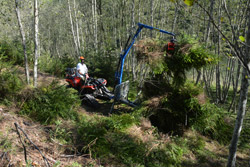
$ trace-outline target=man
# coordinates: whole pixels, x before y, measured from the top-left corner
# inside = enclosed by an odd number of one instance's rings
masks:
[[[77,64],[77,69],[76,67],[77,71],[77,77],[80,77],[82,80],[84,84],[85,82],[85,81],[88,77],[88,69],[85,63],[84,62],[85,58],[82,56],[81,55],[80,60],[81,62]]]

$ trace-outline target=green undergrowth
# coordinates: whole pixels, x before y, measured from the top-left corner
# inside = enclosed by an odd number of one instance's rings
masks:
[[[137,57],[138,61],[142,61],[147,63],[151,67],[153,75],[161,75],[162,79],[167,76],[169,80],[165,80],[177,87],[183,85],[187,78],[185,73],[194,68],[195,69],[200,69],[203,67],[208,66],[217,62],[216,56],[204,47],[200,42],[193,38],[187,35],[183,35],[179,37],[178,43],[176,43],[174,52],[170,53],[167,50],[166,41],[162,41],[158,39],[147,39],[139,41],[137,52]]]
[[[79,145],[78,150],[85,154],[90,154],[91,157],[95,159],[99,159],[101,164],[105,166],[138,166],[142,167],[146,166],[151,167],[159,167],[163,166],[180,167],[186,164],[190,163],[194,164],[205,163],[205,160],[211,158],[216,159],[216,153],[214,153],[210,150],[204,148],[208,139],[200,135],[195,129],[186,131],[183,136],[172,136],[164,135],[157,130],[157,128],[152,127],[147,130],[140,131],[136,131],[137,128],[142,127],[142,115],[143,113],[140,109],[131,114],[113,115],[109,117],[82,115],[80,120],[77,124],[78,130],[78,136],[76,145]],[[195,158],[194,160],[190,160],[191,153]]]
[[[154,126],[158,127],[159,130],[165,133],[170,133],[175,134],[182,135],[185,129],[192,128],[198,131],[202,134],[210,137],[224,144],[228,144],[230,141],[232,135],[233,127],[231,123],[227,120],[230,120],[230,115],[222,109],[213,104],[210,103],[209,100],[204,99],[204,94],[201,87],[197,87],[192,83],[186,83],[185,85],[177,89],[172,87],[167,90],[164,95],[157,97],[159,98],[159,102],[157,106],[151,104],[150,100],[146,103],[146,107],[142,110],[145,116],[149,118]]]
[[[76,67],[76,64],[75,59],[71,58],[73,57],[64,56],[60,58],[57,58],[51,57],[48,55],[44,55],[39,58],[39,69],[44,72],[49,73],[58,77],[62,77],[65,76],[65,72],[66,68],[71,68]]]
[[[214,104],[207,103],[203,105],[202,105],[197,117],[192,119],[194,123],[192,127],[204,135],[212,138],[223,144],[229,144],[230,141],[232,136],[233,130],[233,125],[229,122],[230,118],[228,113],[219,108]]]
[[[82,116],[81,120],[77,123],[78,129],[78,136],[79,134],[78,142],[83,146],[78,149],[82,152],[89,154],[93,157],[101,160],[101,164],[106,165],[119,164],[119,166],[148,166],[152,167],[157,166],[180,166],[181,158],[184,152],[184,151],[181,147],[174,143],[169,143],[162,141],[158,140],[159,135],[155,134],[156,140],[148,142],[143,142],[143,140],[132,135],[131,134],[131,126],[140,126],[140,118],[135,115],[131,114],[122,114],[120,115],[113,115],[110,117],[102,117],[98,116],[92,117],[86,115]]]
[[[7,63],[0,62],[0,95],[1,93],[0,100],[1,101],[0,103],[9,104],[15,100],[15,97],[18,92],[21,91],[25,84],[22,78],[17,74],[16,70],[11,64]]]
[[[49,86],[37,88],[38,89],[27,89],[21,92],[18,97],[20,102],[19,106],[21,110],[20,114],[26,115],[35,120],[43,124],[51,124],[53,123],[60,118],[67,119],[77,120],[77,113],[75,112],[76,108],[80,105],[80,100],[76,90],[72,89],[68,89],[64,86],[59,86],[56,82],[52,82]]]
[[[12,42],[7,39],[3,40],[0,40],[0,56],[1,62],[8,62],[8,63],[21,65],[24,64],[24,57],[22,53],[23,48],[22,47],[21,43],[20,43],[17,41],[12,41]],[[27,51],[28,53],[30,52],[28,51]]]

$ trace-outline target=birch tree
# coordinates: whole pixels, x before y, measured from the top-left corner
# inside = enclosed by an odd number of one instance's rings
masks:
[[[78,45],[78,41],[77,43],[78,39],[76,35],[74,26],[72,16],[71,12],[72,13],[71,9],[70,0],[68,0],[68,9],[70,21],[71,29],[72,34],[74,43],[75,51],[77,55],[78,58],[80,56],[79,49],[80,47]]]
[[[97,24],[97,11],[96,7],[97,9],[96,4],[96,0],[92,0],[92,10],[93,24],[94,38],[94,46],[96,50],[97,53],[97,40],[98,42],[97,37],[98,37],[97,32],[97,27],[98,29]]]
[[[227,167],[235,167],[236,157],[237,146],[240,135],[242,128],[244,117],[246,112],[246,108],[248,93],[249,81],[248,79],[249,73],[245,67],[243,70],[242,76],[242,80],[240,97],[239,106],[236,120],[233,134],[229,150],[229,155],[228,160]],[[250,51],[250,14],[248,14],[248,31],[246,40],[246,44],[245,49],[246,49],[246,53],[244,57],[244,60],[247,64],[248,69],[250,69],[250,57],[249,59]]]
[[[39,49],[39,42],[38,38],[39,32],[38,26],[39,22],[38,9],[38,1],[36,0],[34,0],[34,79],[33,81],[34,87],[37,87],[37,71],[38,65]]]
[[[26,50],[26,41],[25,34],[21,20],[21,17],[19,9],[19,0],[15,0],[15,4],[16,8],[15,9],[18,22],[20,32],[22,40],[23,51],[24,53],[25,67],[25,71],[27,84],[30,84],[29,73],[29,67],[27,55]]]
[[[227,167],[235,167],[236,157],[237,146],[240,135],[242,128],[244,116],[245,116],[246,108],[249,84],[248,77],[250,73],[250,61],[249,57],[250,51],[249,45],[250,47],[250,23],[249,10],[248,13],[248,17],[246,16],[243,18],[248,19],[248,30],[245,49],[245,55],[244,53],[239,45],[240,45],[237,39],[237,35],[234,28],[232,21],[231,14],[230,14],[228,9],[227,8],[226,0],[223,0],[223,6],[228,19],[229,20],[230,28],[233,37],[233,41],[230,41],[227,37],[220,29],[220,28],[215,22],[209,13],[200,3],[196,1],[199,7],[203,9],[210,18],[214,26],[220,34],[230,46],[232,51],[233,51],[243,66],[244,68],[242,73],[241,90],[237,116],[236,120],[233,134],[229,150],[229,155],[228,160]],[[246,10],[247,9],[249,8],[249,1],[247,1],[247,4],[243,4]]]

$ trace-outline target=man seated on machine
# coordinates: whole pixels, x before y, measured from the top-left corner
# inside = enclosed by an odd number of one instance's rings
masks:
[[[83,86],[88,78],[89,78],[88,73],[88,69],[85,63],[84,62],[85,58],[82,56],[81,55],[80,60],[81,62],[77,64],[76,71],[77,69],[77,77],[80,77],[82,82],[82,84]]]

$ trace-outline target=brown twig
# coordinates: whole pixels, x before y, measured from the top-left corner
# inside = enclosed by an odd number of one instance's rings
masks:
[[[36,145],[30,140],[28,136],[21,127],[18,126],[17,123],[14,123],[14,124],[16,128],[17,133],[23,146],[24,150],[24,155],[26,163],[27,164],[28,164],[27,157],[27,153],[26,148],[21,138],[21,134],[20,136],[19,130],[21,130],[26,138],[28,139],[31,144],[33,144],[33,145],[39,152],[42,156],[45,162],[46,166],[50,167],[50,165],[47,159]]]

